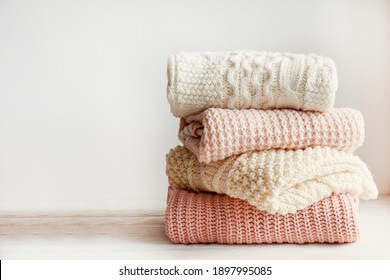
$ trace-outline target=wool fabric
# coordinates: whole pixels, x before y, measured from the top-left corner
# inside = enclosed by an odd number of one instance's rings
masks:
[[[309,111],[326,111],[333,107],[338,84],[336,67],[333,61],[329,58],[313,54],[308,55],[272,52],[239,51],[235,52],[217,52],[183,53],[170,56],[168,62],[168,79],[167,94],[173,115],[180,117],[187,116],[212,107],[235,109],[263,109],[288,108]]]
[[[348,192],[354,195],[358,195],[363,199],[375,199],[378,192],[370,172],[365,164],[356,156],[327,147],[316,147],[303,150],[268,150],[257,152],[250,152],[208,164],[198,162],[195,155],[189,150],[181,145],[167,153],[166,162],[166,172],[171,187],[199,192],[214,192],[245,200],[259,209],[274,214],[278,213],[282,214],[293,213],[334,194]]]
[[[195,154],[199,162],[208,163],[224,159],[232,155],[236,155],[255,150],[279,149],[302,149],[315,146],[332,147],[342,151],[353,152],[364,142],[364,121],[360,112],[352,109],[332,109],[324,113],[316,112],[306,112],[287,109],[275,110],[234,110],[210,108],[199,114],[189,116],[181,119],[179,133],[179,138],[184,145]]]
[[[186,244],[193,243],[251,244],[256,243],[343,243],[356,241],[359,237],[359,230],[357,220],[358,199],[350,194],[344,193],[337,195],[332,195],[317,202],[308,207],[293,214],[271,214],[261,211],[244,201],[224,195],[212,194],[198,194],[170,188],[168,196],[168,204],[166,212],[166,221],[165,226],[167,235],[173,242]]]

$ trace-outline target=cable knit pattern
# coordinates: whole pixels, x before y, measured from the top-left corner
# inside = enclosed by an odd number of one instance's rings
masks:
[[[352,152],[364,142],[364,121],[360,112],[352,109],[332,109],[324,113],[314,112],[306,112],[286,109],[278,110],[240,110],[218,109],[213,108],[206,110],[199,114],[181,118],[179,133],[179,138],[185,146],[195,154],[199,162],[208,163],[224,159],[229,156],[236,155],[255,150],[278,149],[302,149],[315,146],[332,147],[343,151]]]
[[[166,172],[171,186],[198,192],[214,192],[245,200],[259,209],[273,214],[278,213],[282,214],[293,213],[304,208],[329,196],[333,193],[337,194],[347,192],[353,195],[359,195],[363,199],[375,199],[378,192],[370,172],[364,163],[356,156],[327,147],[322,148],[316,147],[303,150],[269,150],[258,152],[251,152],[238,156],[233,156],[226,159],[208,164],[203,164],[198,162],[195,155],[185,147],[179,146],[169,152],[167,159]]]
[[[170,56],[168,63],[168,84],[167,93],[172,112],[175,116],[182,117],[213,107],[235,109],[246,109],[250,108],[259,109],[288,108],[309,111],[326,111],[333,107],[338,83],[335,63],[329,58],[313,54],[306,55],[300,54],[269,52],[239,51],[237,52],[220,52],[182,53]]]
[[[354,242],[359,239],[359,231],[357,221],[357,213],[358,199],[349,194],[345,193],[328,197],[294,214],[281,215],[277,214],[273,215],[259,210],[242,200],[231,198],[225,195],[209,194],[198,194],[170,188],[168,196],[168,204],[166,212],[166,234],[173,242],[186,244],[193,243],[251,244],[256,243],[338,243]]]

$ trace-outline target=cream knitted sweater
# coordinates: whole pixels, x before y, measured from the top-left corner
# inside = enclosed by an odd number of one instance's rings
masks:
[[[249,108],[260,109],[287,108],[298,109],[306,111],[324,111],[333,107],[338,82],[335,64],[330,58],[312,54],[306,55],[285,53],[246,51],[224,52],[182,53],[170,56],[168,63],[168,86],[167,93],[172,113],[176,116],[186,116],[213,107],[233,109],[245,109]]]
[[[170,185],[174,187],[199,192],[214,192],[245,200],[259,209],[273,214],[278,213],[282,214],[293,213],[304,208],[329,196],[333,193],[337,194],[347,192],[353,195],[358,195],[363,199],[374,199],[377,195],[377,189],[370,172],[362,161],[356,156],[327,147],[322,148],[316,147],[303,150],[269,150],[258,152],[251,152],[238,156],[233,156],[221,161],[205,164],[199,163],[194,154],[184,147],[179,146],[170,151],[166,158],[167,162],[166,170]]]

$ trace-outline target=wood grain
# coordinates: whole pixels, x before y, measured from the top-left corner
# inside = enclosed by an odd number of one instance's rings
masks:
[[[166,237],[164,227],[164,219],[165,209],[161,208],[151,209],[137,209],[124,211],[42,212],[0,212],[0,258],[5,259],[390,259],[390,196],[381,196],[377,201],[362,201],[359,210],[359,219],[361,231],[361,239],[355,243],[339,245],[319,244],[308,244],[304,245],[290,244],[228,245],[209,244],[205,245],[186,245],[174,244]]]

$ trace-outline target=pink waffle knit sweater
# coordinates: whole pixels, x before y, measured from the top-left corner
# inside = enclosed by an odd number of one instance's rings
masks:
[[[213,108],[206,110],[199,114],[180,119],[179,138],[185,146],[195,154],[199,162],[208,163],[224,159],[231,156],[255,150],[280,149],[303,149],[316,146],[336,148],[341,151],[352,152],[362,144],[364,139],[364,121],[360,112],[353,109],[332,109],[324,113],[316,112],[306,112],[286,109],[282,110],[234,110]]]
[[[168,195],[168,204],[166,212],[166,234],[173,242],[186,244],[195,243],[249,244],[258,243],[343,243],[356,241],[359,237],[359,231],[357,223],[357,213],[358,199],[347,193],[330,196],[294,214],[271,214],[257,209],[245,201],[224,195],[202,193],[198,194],[186,191],[169,188]]]

